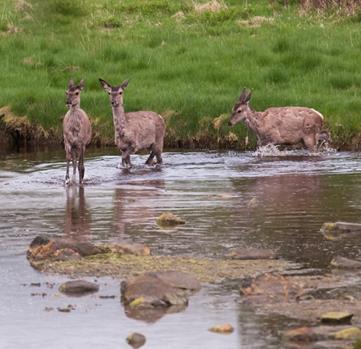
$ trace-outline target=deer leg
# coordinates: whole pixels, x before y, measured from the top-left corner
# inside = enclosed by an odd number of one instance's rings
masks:
[[[310,135],[303,138],[303,141],[308,150],[312,152],[316,151],[316,142],[315,137],[314,135]]]
[[[128,168],[129,168],[133,165],[131,165],[130,156],[131,151],[128,147],[124,152],[123,150],[122,157],[122,163],[123,167]]]
[[[148,158],[145,163],[147,165],[152,165],[153,163],[153,159],[155,155],[154,151],[152,150]]]
[[[84,184],[83,183],[83,180],[85,171],[84,162],[84,154],[85,150],[83,148],[80,153],[78,163],[79,181],[80,185]]]
[[[128,167],[128,168],[132,168],[132,163],[131,162],[130,155],[129,153],[126,160]]]
[[[68,151],[66,151],[66,156],[67,164],[66,169],[65,184],[68,185],[70,183],[69,170],[71,158],[71,153]]]
[[[156,155],[157,163],[159,165],[161,165],[163,163],[161,153],[161,151],[157,151],[155,155]]]

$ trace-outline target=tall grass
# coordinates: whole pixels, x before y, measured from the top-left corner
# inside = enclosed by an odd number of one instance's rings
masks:
[[[340,18],[314,14],[300,17],[298,4],[286,8],[265,0],[250,2],[230,0],[224,2],[225,6],[218,12],[207,11],[200,13],[195,11],[193,0],[92,0],[62,1],[28,0],[29,6],[22,10],[16,9],[16,1],[0,0],[0,42],[2,90],[0,97],[0,106],[9,105],[16,114],[29,116],[30,121],[61,131],[60,117],[65,113],[64,92],[69,78],[85,78],[86,88],[82,96],[82,106],[92,117],[97,132],[105,139],[111,139],[113,135],[110,106],[106,95],[100,87],[98,81],[99,76],[116,84],[128,78],[130,83],[125,95],[125,107],[127,111],[151,109],[167,116],[168,132],[168,144],[214,146],[225,143],[232,131],[239,140],[233,143],[241,148],[247,132],[242,124],[230,130],[225,120],[242,87],[253,89],[252,106],[259,111],[270,106],[301,105],[315,108],[324,114],[336,144],[344,147],[351,144],[361,132],[361,68],[359,61],[361,38],[357,16]],[[9,26],[19,28],[11,32]]]

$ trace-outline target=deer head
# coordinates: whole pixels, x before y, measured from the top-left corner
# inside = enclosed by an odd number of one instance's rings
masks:
[[[118,107],[119,105],[123,105],[123,93],[125,89],[128,85],[128,80],[123,81],[120,85],[114,87],[104,80],[99,78],[99,80],[104,90],[108,93],[112,107]]]
[[[71,107],[75,107],[80,105],[80,94],[81,92],[84,88],[84,80],[80,81],[79,85],[76,85],[73,80],[69,80],[68,87],[66,91],[66,104],[69,108]]]
[[[250,102],[252,92],[250,90],[244,89],[241,94],[238,101],[234,106],[231,115],[229,122],[229,125],[232,126],[240,122],[245,120],[250,114],[251,110],[249,106],[249,100]]]

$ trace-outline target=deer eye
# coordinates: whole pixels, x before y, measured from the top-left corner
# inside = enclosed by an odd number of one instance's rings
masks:
[[[122,95],[123,92],[121,91],[120,90],[119,95]]]
[[[77,92],[74,94],[78,96],[79,94],[79,92]]]

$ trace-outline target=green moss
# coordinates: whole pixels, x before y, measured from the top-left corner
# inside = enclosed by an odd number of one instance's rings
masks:
[[[226,278],[231,279],[243,278],[248,275],[252,275],[263,272],[267,272],[276,270],[280,271],[290,267],[292,265],[286,261],[276,260],[228,260],[186,257],[178,256],[147,256],[121,255],[114,253],[108,253],[82,258],[78,260],[53,262],[53,261],[42,262],[38,265],[36,261],[33,266],[42,271],[66,274],[79,277],[87,275],[106,276],[111,276],[123,278],[151,271],[158,271],[173,270],[192,273],[202,282],[218,282]]]

